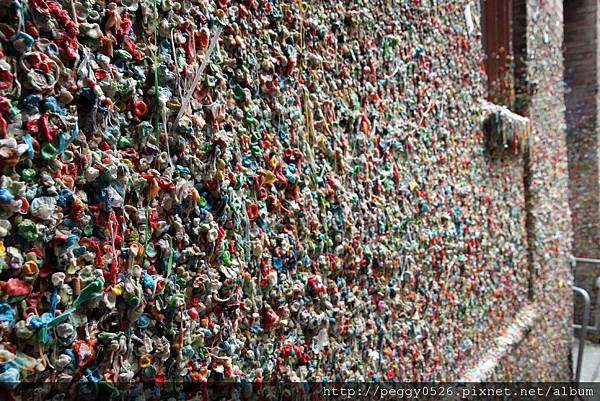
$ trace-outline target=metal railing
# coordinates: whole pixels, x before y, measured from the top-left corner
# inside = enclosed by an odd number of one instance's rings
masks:
[[[579,336],[579,342],[577,360],[575,380],[576,384],[580,381],[582,364],[588,325],[590,305],[590,298],[588,292],[584,289],[574,286],[573,289],[574,293],[577,293],[581,295],[584,301],[584,305],[583,320],[582,325],[576,325],[580,327],[572,326],[576,329],[580,329]]]
[[[582,288],[574,286],[572,291],[582,296],[584,303],[583,320],[581,324],[573,324],[573,328],[579,331],[579,342],[576,369],[575,378],[576,383],[580,382],[584,350],[587,332],[600,333],[600,276],[596,278],[595,285],[597,289],[597,294],[595,308],[594,321],[594,325],[589,325],[590,303],[591,303],[588,291]],[[573,268],[578,263],[593,265],[600,265],[600,259],[573,257],[572,260]]]
[[[594,319],[594,325],[586,325],[586,331],[594,333],[600,333],[600,276],[596,278],[595,285],[598,290],[596,299]],[[578,263],[582,263],[600,265],[600,259],[573,257],[573,265]],[[581,329],[583,325],[575,324],[572,326],[576,329]]]

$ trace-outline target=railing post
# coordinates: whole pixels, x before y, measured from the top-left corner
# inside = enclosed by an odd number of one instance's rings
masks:
[[[583,321],[581,325],[579,336],[579,343],[577,360],[575,380],[576,383],[579,383],[581,375],[581,369],[583,360],[583,356],[586,338],[589,317],[590,303],[590,298],[588,293],[586,290],[579,287],[573,287],[573,292],[580,294],[583,298],[584,302],[584,306]],[[576,328],[574,324],[574,328]]]

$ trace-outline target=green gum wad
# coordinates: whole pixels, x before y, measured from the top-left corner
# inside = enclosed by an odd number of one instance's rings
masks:
[[[21,176],[23,179],[24,180],[28,182],[32,180],[37,174],[36,170],[28,168],[29,169],[25,169],[21,172]]]
[[[58,155],[58,151],[54,145],[50,143],[47,143],[42,146],[41,153],[41,157],[45,160],[49,160],[53,159]]]
[[[131,140],[128,138],[124,136],[121,136],[118,141],[118,147],[121,148],[126,148],[131,146]]]
[[[29,241],[36,239],[38,237],[36,224],[31,220],[25,218],[18,226],[18,232],[21,237]]]

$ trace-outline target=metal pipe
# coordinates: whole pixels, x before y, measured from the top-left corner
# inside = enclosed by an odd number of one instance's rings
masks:
[[[600,275],[596,280],[597,295],[595,305],[594,322],[594,326],[587,325],[587,331],[598,333],[600,333]],[[576,257],[572,257],[572,263],[574,268],[577,263],[600,264],[600,259],[588,258]],[[581,328],[581,324],[574,324],[573,328],[579,329]]]
[[[594,321],[594,325],[588,325],[586,329],[589,332],[600,333],[600,275],[596,280],[597,295],[596,297]],[[581,329],[582,325],[580,324],[575,324],[572,326],[576,329]]]
[[[595,314],[594,323],[595,329],[592,331],[596,332],[600,332],[600,277],[597,277],[596,282],[596,286],[597,294],[595,306]]]
[[[585,263],[594,264],[600,264],[600,259],[586,258],[577,257],[573,257],[572,260],[575,262]]]
[[[581,368],[583,360],[583,356],[586,338],[589,317],[590,303],[590,298],[588,293],[585,289],[578,287],[573,286],[574,293],[578,293],[583,297],[584,303],[584,307],[583,320],[580,331],[579,336],[579,343],[576,369],[575,380],[576,383],[579,383],[581,374]]]

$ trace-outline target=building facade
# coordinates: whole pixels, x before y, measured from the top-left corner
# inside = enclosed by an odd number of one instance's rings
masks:
[[[598,163],[598,28],[598,4],[594,1],[565,2],[565,41],[564,48],[566,93],[565,97],[567,112],[567,135],[569,166],[570,206],[572,211],[573,229],[573,252],[575,257],[596,259],[600,258],[600,214],[599,209],[600,201]],[[598,291],[596,279],[600,274],[600,264],[579,262],[574,265],[575,284],[586,289],[589,293],[592,301],[591,320],[596,316]],[[577,320],[581,321],[583,313],[583,303],[578,298],[576,305]],[[598,340],[597,333],[592,335]]]

